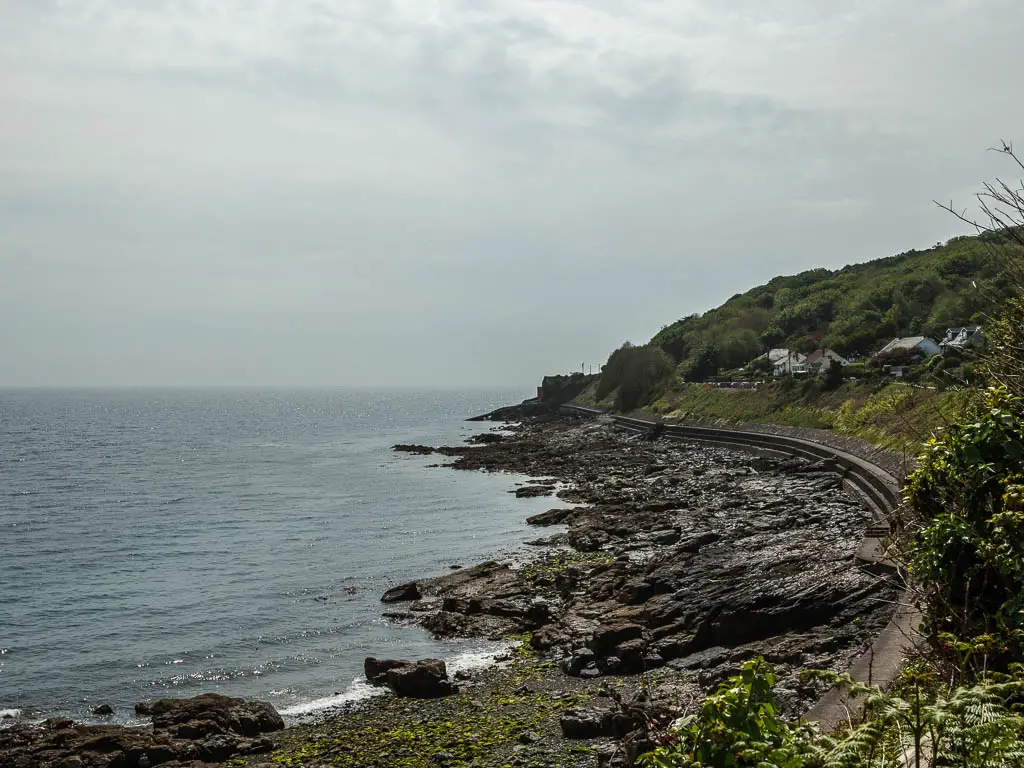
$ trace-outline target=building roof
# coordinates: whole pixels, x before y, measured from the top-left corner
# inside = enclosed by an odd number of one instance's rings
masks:
[[[803,355],[797,352],[792,352],[785,348],[772,349],[768,352],[761,356],[761,360],[766,357],[773,365],[778,365],[791,360],[794,363],[803,363],[806,359]]]
[[[926,341],[928,337],[922,337],[906,337],[894,339],[879,350],[879,354],[892,352],[898,349],[912,350],[919,346],[922,342]]]

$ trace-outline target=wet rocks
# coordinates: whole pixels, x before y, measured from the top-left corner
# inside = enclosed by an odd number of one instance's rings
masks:
[[[402,659],[378,659],[374,657],[367,657],[364,661],[364,675],[369,683],[373,685],[386,685],[387,681],[387,673],[389,669],[403,666],[407,666],[412,662]]]
[[[870,517],[862,502],[844,492],[829,464],[794,458],[758,457],[714,447],[647,439],[599,421],[540,416],[513,428],[511,438],[485,445],[439,449],[459,468],[517,472],[544,479],[518,489],[522,496],[560,485],[559,497],[578,506],[554,509],[529,517],[530,525],[566,525],[567,531],[553,539],[533,542],[563,547],[521,570],[489,562],[464,570],[461,580],[446,578],[418,581],[420,593],[438,598],[427,609],[409,615],[435,634],[497,636],[532,630],[531,647],[555,658],[566,673],[581,677],[640,673],[717,647],[752,653],[767,651],[788,637],[809,632],[820,641],[808,658],[824,667],[840,668],[886,620],[896,588],[856,567],[854,549]],[[735,659],[728,655],[696,670],[705,680],[730,671]]]
[[[571,508],[556,508],[531,516],[526,519],[527,524],[538,526],[549,526],[564,523],[572,515],[574,510]]]
[[[17,768],[131,768],[198,761],[215,764],[237,756],[257,754],[269,751],[273,745],[264,735],[284,728],[280,715],[267,702],[249,701],[212,694],[205,694],[189,699],[165,699],[152,703],[153,726],[140,728],[111,725],[78,724],[66,718],[53,718],[40,724],[19,725],[0,731],[0,765]]]
[[[440,659],[426,659],[392,666],[386,670],[386,684],[396,696],[411,698],[436,698],[454,693],[458,689],[449,681],[445,662]]]
[[[435,452],[435,448],[430,446],[414,444],[397,444],[391,447],[395,452],[402,452],[420,455],[428,455]]]
[[[616,712],[616,708],[610,699],[595,699],[591,705],[585,707],[568,709],[560,719],[560,724],[564,738],[571,739],[590,739],[612,735],[613,718]]]
[[[151,708],[154,731],[165,730],[176,736],[180,734],[185,738],[194,738],[198,735],[231,733],[251,737],[283,729],[284,723],[281,717],[269,703],[260,701],[249,701],[213,693],[208,693],[186,699],[162,699],[154,702]]]
[[[554,492],[556,486],[550,485],[529,485],[516,488],[514,493],[517,498],[530,498],[544,496],[551,496]]]
[[[422,596],[417,582],[413,581],[395,587],[385,592],[381,598],[382,602],[387,603],[402,602],[419,600]]]

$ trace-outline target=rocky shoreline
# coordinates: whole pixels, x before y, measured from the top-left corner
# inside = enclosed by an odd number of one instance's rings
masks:
[[[626,765],[651,746],[654,732],[688,709],[746,659],[760,654],[777,666],[781,704],[790,716],[802,715],[823,691],[797,674],[804,668],[842,670],[870,644],[891,616],[899,589],[858,566],[853,553],[871,517],[867,509],[826,467],[798,459],[763,458],[702,445],[644,439],[602,420],[549,414],[532,416],[504,432],[486,432],[461,447],[397,446],[395,450],[440,456],[446,467],[520,473],[538,479],[515,490],[516,495],[553,496],[560,504],[528,521],[543,532],[535,541],[535,557],[524,564],[489,562],[396,586],[383,596],[389,619],[418,625],[440,637],[514,638],[518,644],[501,663],[462,680],[449,680],[442,666],[367,668],[403,696],[379,697],[277,733],[250,758],[241,747],[230,756],[252,764],[366,766],[565,766]],[[84,759],[79,749],[50,762],[19,762],[11,765],[142,766],[138,759]],[[0,731],[0,760],[27,755],[49,735],[14,746]],[[169,764],[208,764],[207,755],[161,753]],[[409,671],[412,684],[398,680]]]

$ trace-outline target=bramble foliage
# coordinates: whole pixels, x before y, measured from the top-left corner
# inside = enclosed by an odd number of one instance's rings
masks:
[[[933,639],[943,630],[964,638],[993,632],[1007,644],[1007,652],[1018,646],[1017,633],[1024,628],[1024,432],[1021,401],[1002,389],[990,389],[975,421],[950,426],[926,443],[918,468],[909,477],[905,490],[907,502],[918,526],[909,543],[911,573],[925,593]]]
[[[739,675],[729,679],[702,703],[699,714],[686,719],[675,731],[666,737],[667,744],[640,758],[639,764],[647,768],[738,768],[763,765],[789,768],[816,765],[819,755],[813,743],[813,733],[805,726],[789,723],[778,717],[773,687],[776,679],[771,666],[761,657],[745,662]]]
[[[986,330],[989,340],[989,351],[986,362],[986,373],[995,381],[1019,398],[1024,398],[1024,296],[1024,278],[1016,288],[1021,295],[1008,300],[1003,307],[998,317],[993,319]]]
[[[843,686],[850,696],[865,699],[865,720],[835,735],[820,735],[806,725],[788,722],[777,717],[773,689],[775,678],[770,665],[760,658],[747,662],[739,675],[729,679],[704,702],[699,713],[662,738],[664,745],[641,757],[638,763],[645,768],[853,768],[901,768],[933,764],[977,768],[1024,765],[1024,718],[1010,706],[1024,694],[1024,680],[1015,666],[1013,675],[986,675],[971,685],[943,686],[926,664],[911,665],[891,692],[854,682],[849,676],[825,671],[808,672],[807,676]]]

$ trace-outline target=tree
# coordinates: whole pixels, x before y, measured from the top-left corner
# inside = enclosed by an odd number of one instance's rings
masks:
[[[952,204],[937,204],[977,230],[981,240],[1003,265],[1013,293],[1005,302],[1001,311],[987,323],[986,333],[989,349],[985,362],[985,372],[991,380],[1019,398],[1024,396],[1024,181],[1008,182],[998,178],[991,182],[986,182],[976,196],[979,212],[973,215],[964,210],[956,210]],[[1000,147],[991,149],[1010,159],[1020,171],[1024,171],[1024,163],[1014,151],[1010,143],[1003,141]],[[954,268],[961,270],[966,266],[957,263]]]
[[[717,374],[719,366],[720,350],[716,344],[704,344],[697,351],[689,367],[683,376],[689,381],[702,381]]]
[[[837,362],[833,362],[826,370],[824,376],[824,389],[828,391],[834,390],[843,384],[844,374],[843,366]]]

